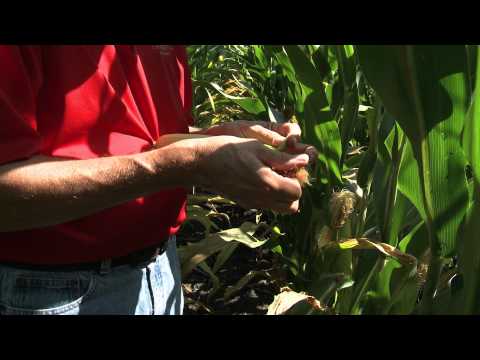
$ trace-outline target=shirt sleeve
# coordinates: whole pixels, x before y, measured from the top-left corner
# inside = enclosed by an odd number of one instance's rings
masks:
[[[42,83],[42,73],[41,50],[39,46],[10,46],[0,45],[0,164],[27,158],[39,152],[41,145],[41,138],[37,130],[36,105],[38,93]]]
[[[177,57],[181,66],[182,80],[181,88],[183,89],[184,103],[184,110],[187,116],[189,126],[194,126],[194,120],[192,114],[192,84],[191,75],[188,63],[188,58],[187,51],[185,46],[176,46],[175,48]]]

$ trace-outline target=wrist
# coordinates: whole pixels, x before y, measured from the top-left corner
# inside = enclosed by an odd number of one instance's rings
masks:
[[[194,141],[186,139],[178,141],[163,147],[152,150],[149,162],[156,182],[168,187],[179,187],[190,188],[198,183],[198,179],[197,170],[197,149]]]
[[[216,136],[229,135],[228,132],[227,132],[224,124],[216,124],[218,125],[214,125],[202,130],[202,133],[211,136]]]

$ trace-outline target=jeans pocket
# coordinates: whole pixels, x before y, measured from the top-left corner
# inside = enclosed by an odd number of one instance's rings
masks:
[[[71,313],[77,313],[80,305],[93,292],[94,286],[94,278],[93,274],[86,272],[66,273],[62,273],[39,271],[26,271],[4,267],[0,267],[0,314],[5,315],[51,315]]]
[[[178,315],[183,313],[183,295],[181,285],[181,273],[179,260],[176,245],[176,240],[174,236],[172,236],[169,241],[167,249],[161,256],[157,257],[156,262],[152,265],[153,273],[153,282],[155,305],[155,314],[163,314]]]

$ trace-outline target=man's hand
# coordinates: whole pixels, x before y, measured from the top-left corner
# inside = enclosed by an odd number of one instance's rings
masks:
[[[286,151],[293,154],[299,154],[306,153],[309,155],[310,161],[314,161],[318,155],[316,149],[312,146],[300,143],[301,134],[301,130],[299,125],[295,123],[285,123],[279,124],[271,122],[261,121],[250,121],[238,120],[232,122],[215,125],[209,128],[197,131],[196,133],[210,135],[214,136],[219,135],[225,135],[258,140],[263,143],[276,147],[286,142]]]
[[[166,136],[182,140],[159,142],[159,146],[143,153],[81,160],[60,159],[38,155],[29,159],[0,165],[0,232],[17,231],[54,225],[81,218],[120,204],[167,189],[200,185],[223,194],[247,208],[267,208],[280,212],[297,212],[301,189],[297,180],[278,175],[274,170],[285,171],[307,165],[309,156],[303,153],[294,155],[272,150],[263,145],[262,141],[231,136],[211,136],[196,138],[184,133]],[[252,136],[259,134],[254,128],[243,135]]]
[[[287,171],[308,165],[309,158],[307,154],[290,154],[270,149],[261,142],[255,139],[247,139],[231,136],[213,136],[211,137],[187,139],[168,145],[181,148],[192,146],[195,150],[195,159],[192,163],[191,177],[194,183],[223,195],[237,202],[245,208],[255,208],[270,209],[283,213],[294,213],[298,211],[298,201],[301,196],[302,192],[299,182],[295,179],[284,177],[276,173],[275,170]]]
[[[283,143],[287,137],[291,137],[293,139],[299,140],[301,135],[301,130],[298,124],[294,123],[287,123],[279,124],[263,121],[251,121],[237,120],[237,121],[215,125],[205,130],[205,133],[209,135],[226,135],[247,138],[256,139],[266,144],[276,147]]]

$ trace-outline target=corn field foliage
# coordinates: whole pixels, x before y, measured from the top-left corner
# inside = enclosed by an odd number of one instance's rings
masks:
[[[295,121],[302,127],[303,142],[313,145],[320,151],[316,164],[311,170],[312,185],[304,189],[299,214],[289,216],[274,214],[271,222],[245,223],[240,227],[219,231],[211,220],[211,216],[227,216],[201,208],[199,197],[192,196],[189,205],[189,219],[200,221],[207,230],[204,240],[181,248],[184,275],[197,266],[210,274],[216,291],[223,291],[227,298],[258,274],[249,273],[236,285],[223,290],[215,275],[239,244],[270,249],[278,259],[285,288],[276,296],[267,313],[274,314],[476,314],[480,312],[480,102],[480,60],[477,46],[464,45],[446,46],[366,46],[341,45],[213,46],[189,46],[194,88],[194,114],[202,126],[238,119],[267,119],[274,122]],[[212,255],[216,256],[214,265],[210,266],[204,261]],[[211,196],[208,201],[229,202],[223,198]]]

